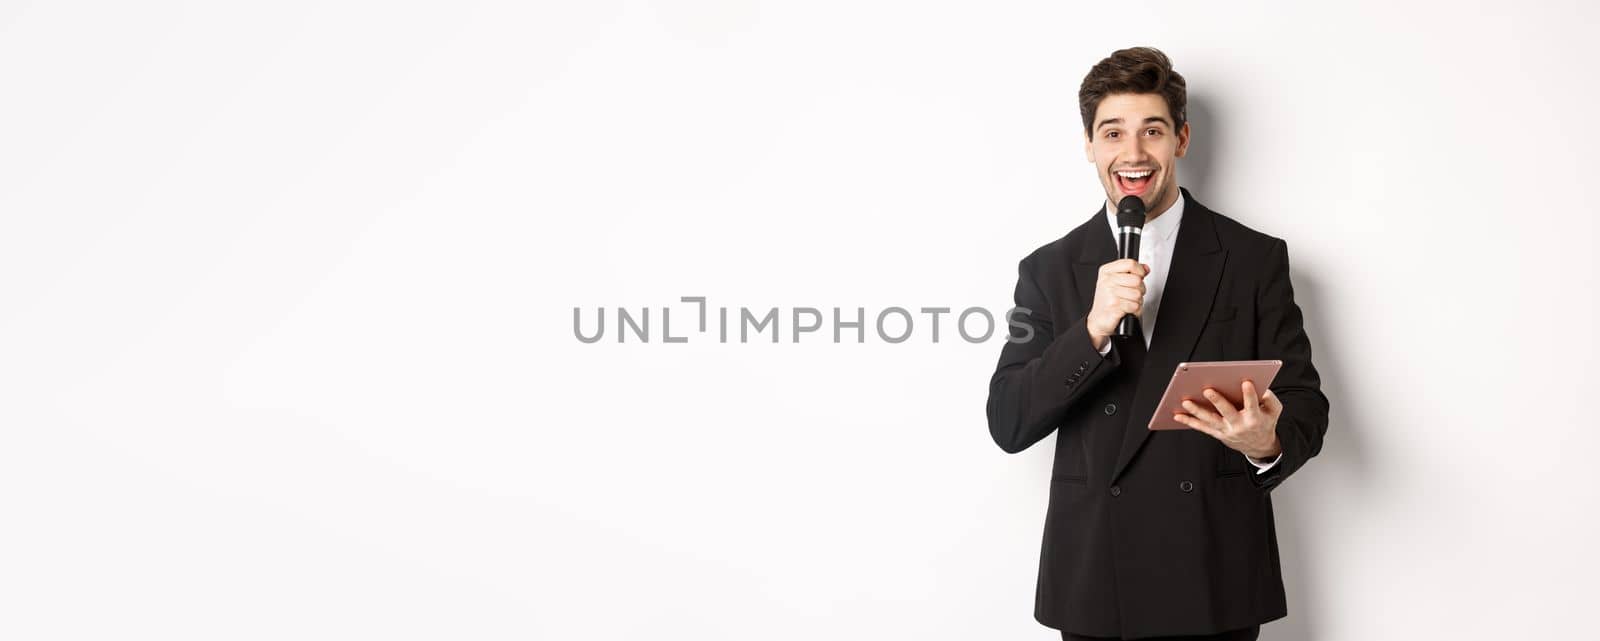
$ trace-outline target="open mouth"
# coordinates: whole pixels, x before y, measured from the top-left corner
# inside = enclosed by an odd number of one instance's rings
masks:
[[[1127,196],[1139,196],[1144,194],[1149,188],[1156,172],[1152,169],[1126,170],[1114,171],[1115,180],[1119,189]]]

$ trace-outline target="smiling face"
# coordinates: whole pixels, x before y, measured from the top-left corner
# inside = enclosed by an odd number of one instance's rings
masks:
[[[1085,149],[1088,160],[1094,163],[1109,200],[1114,205],[1127,196],[1138,196],[1146,206],[1148,221],[1175,203],[1178,196],[1176,159],[1185,156],[1189,140],[1189,126],[1187,122],[1175,131],[1172,117],[1165,99],[1156,93],[1118,93],[1105,96],[1099,103],[1092,121],[1093,128],[1085,137]]]

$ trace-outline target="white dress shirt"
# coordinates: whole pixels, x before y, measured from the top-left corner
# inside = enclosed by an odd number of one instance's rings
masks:
[[[1139,316],[1146,346],[1150,345],[1162,297],[1169,272],[1171,258],[1179,226],[1183,215],[1185,200],[1180,192],[1175,202],[1168,210],[1144,224],[1140,239],[1139,262],[1150,266],[1151,272],[1145,279],[1145,294]],[[1116,206],[1107,200],[1106,217],[1114,240],[1118,234]],[[1281,450],[1279,455],[1267,462],[1259,462],[1245,454],[1246,460],[1256,467],[1258,474],[1264,473],[1278,463],[1282,455]],[[1110,340],[1099,351],[1103,357],[1111,348]]]

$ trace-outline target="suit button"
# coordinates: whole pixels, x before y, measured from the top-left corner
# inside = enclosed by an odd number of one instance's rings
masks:
[[[1109,491],[1112,496],[1120,496],[1121,490],[1119,486],[1112,486]]]
[[[1108,403],[1104,408],[1104,413],[1109,416],[1114,415],[1117,409],[1116,405],[1113,403]]]
[[[1179,488],[1184,492],[1191,492],[1193,488],[1193,483],[1188,480],[1182,480],[1179,484]]]

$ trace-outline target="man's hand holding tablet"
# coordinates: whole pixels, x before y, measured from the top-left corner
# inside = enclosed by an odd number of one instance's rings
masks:
[[[1173,423],[1209,434],[1230,448],[1258,460],[1270,459],[1282,452],[1275,428],[1283,410],[1281,400],[1268,389],[1259,391],[1252,379],[1259,378],[1269,384],[1281,363],[1274,361],[1238,361],[1217,363],[1180,363],[1150,425],[1150,429],[1175,429]],[[1236,393],[1227,380],[1240,381]],[[1157,420],[1164,416],[1172,416],[1171,422]],[[1196,390],[1201,398],[1194,398]]]

